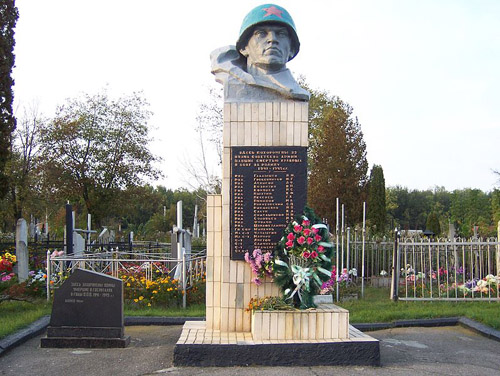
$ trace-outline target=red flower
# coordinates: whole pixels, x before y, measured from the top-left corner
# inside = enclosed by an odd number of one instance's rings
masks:
[[[312,257],[313,259],[318,257],[318,253],[316,251],[312,251],[310,255],[311,259]]]
[[[308,237],[307,240],[307,244],[310,245],[314,242],[314,239],[312,237]]]
[[[319,230],[318,228],[312,228],[312,230],[314,234],[318,234]]]
[[[306,259],[308,259],[311,255],[309,252],[305,251],[302,256]]]
[[[295,235],[293,233],[289,233],[287,237],[287,240],[292,241],[295,239]]]
[[[314,239],[318,242],[323,238],[319,235],[315,235]]]
[[[311,234],[311,230],[307,228],[303,231],[304,236],[309,236]]]
[[[287,248],[291,248],[293,245],[293,240],[290,240],[287,242],[286,243]]]
[[[294,230],[296,233],[300,233],[302,231],[302,227],[300,225],[296,225],[294,226]]]
[[[303,220],[302,225],[302,226],[307,227],[310,225],[310,221],[308,220]]]
[[[317,250],[319,250],[317,251],[321,253],[324,252],[324,247],[320,245],[321,246],[318,246]]]
[[[297,240],[297,242],[301,245],[303,245],[305,243],[306,239],[305,240],[304,236],[300,236]]]

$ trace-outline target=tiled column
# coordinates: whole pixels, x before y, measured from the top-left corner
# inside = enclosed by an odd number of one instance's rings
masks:
[[[243,261],[230,261],[230,183],[231,179],[230,160],[232,146],[308,146],[308,102],[286,101],[282,102],[250,103],[224,103],[223,153],[223,176],[222,195],[208,196],[207,214],[207,329],[221,330],[223,332],[251,332],[251,315],[245,309],[252,297],[276,296],[280,294],[278,287],[270,281],[266,281],[259,287],[251,282],[253,277],[249,265]]]

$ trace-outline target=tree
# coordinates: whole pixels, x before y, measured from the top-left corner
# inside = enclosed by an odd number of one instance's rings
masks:
[[[473,226],[479,226],[479,232],[481,235],[485,235],[491,223],[492,215],[490,200],[487,194],[478,189],[465,189],[463,190],[457,190],[453,191],[452,195],[450,215],[451,213],[451,219],[457,226],[458,233],[462,236],[467,237],[472,236],[473,232]]]
[[[320,217],[327,218],[330,223],[334,223],[337,196],[344,204],[347,217],[347,223],[353,224],[361,220],[362,212],[362,203],[365,198],[365,188],[367,181],[368,163],[366,157],[366,147],[360,125],[357,119],[352,117],[353,109],[348,104],[324,91],[312,90],[304,85],[311,93],[311,99],[309,103],[309,138],[310,142],[309,151],[308,203]]]
[[[11,180],[10,192],[13,214],[15,222],[25,214],[24,212],[28,201],[34,198],[37,192],[38,185],[36,182],[36,171],[40,148],[40,140],[41,130],[45,125],[47,120],[40,116],[36,106],[32,106],[29,108],[25,108],[22,115],[18,121],[18,125],[14,133],[14,138],[12,142],[12,157],[10,163],[10,182]]]
[[[223,92],[222,88],[219,84],[217,87],[210,87],[207,101],[201,104],[196,119],[198,124],[196,130],[198,134],[200,147],[198,155],[190,155],[190,160],[185,160],[183,164],[189,178],[186,182],[190,188],[203,193],[200,197],[202,200],[207,194],[220,194],[222,185],[222,180],[220,174],[212,172],[208,160],[209,151],[206,146],[204,141],[206,138],[216,151],[218,166],[222,165],[223,146],[222,142],[223,120]]]
[[[16,126],[16,121],[14,116],[12,107],[13,99],[13,93],[12,88],[14,81],[11,76],[15,61],[15,56],[13,52],[15,44],[14,35],[14,30],[18,17],[18,11],[15,5],[15,0],[3,0],[0,3],[0,198],[4,197],[8,190],[8,175],[5,170],[5,168],[10,157],[11,141],[11,135]]]
[[[370,173],[367,210],[367,217],[375,234],[384,234],[386,225],[386,202],[385,181],[382,167],[379,165],[374,165]]]
[[[426,229],[432,231],[437,238],[441,233],[441,229],[439,219],[437,214],[433,211],[428,215],[426,223]]]
[[[55,118],[43,129],[42,136],[43,173],[42,177],[44,188],[68,200],[81,200],[86,209],[87,213],[91,213],[99,226],[115,202],[117,195],[121,189],[142,183],[145,178],[157,178],[160,173],[152,164],[159,159],[148,150],[149,136],[148,121],[151,113],[148,109],[148,103],[137,93],[112,100],[103,92],[93,96],[85,95],[81,98],[69,99],[66,104],[58,108]]]

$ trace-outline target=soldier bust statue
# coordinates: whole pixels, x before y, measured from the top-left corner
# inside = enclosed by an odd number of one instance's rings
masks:
[[[254,8],[244,19],[240,30],[240,34],[235,46],[226,46],[213,51],[211,55],[212,71],[217,81],[224,85],[224,96],[226,102],[251,101],[271,101],[291,99],[305,101],[309,101],[309,93],[298,85],[298,84],[285,64],[297,55],[300,45],[294,22],[288,12],[280,6],[271,4],[266,4]]]

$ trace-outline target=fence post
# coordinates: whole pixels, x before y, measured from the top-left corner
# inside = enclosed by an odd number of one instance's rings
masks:
[[[51,296],[50,290],[51,270],[51,262],[50,258],[51,254],[50,250],[47,250],[47,256],[46,254],[47,259],[46,276],[47,274],[46,283],[46,293],[47,301],[50,301],[50,294]]]
[[[362,276],[361,283],[361,295],[363,299],[364,297],[364,288],[365,268],[365,233],[366,213],[366,202],[363,202],[363,218],[362,239],[362,268],[361,272]]]
[[[186,261],[186,253],[184,249],[182,249],[182,275],[183,295],[183,307],[185,310],[186,306]]]
[[[497,231],[497,243],[496,262],[496,275],[500,275],[500,221],[498,222]]]
[[[396,227],[394,237],[393,262],[392,269],[391,297],[393,301],[398,301],[399,269],[400,269],[399,264],[399,256],[398,235],[398,231]]]

